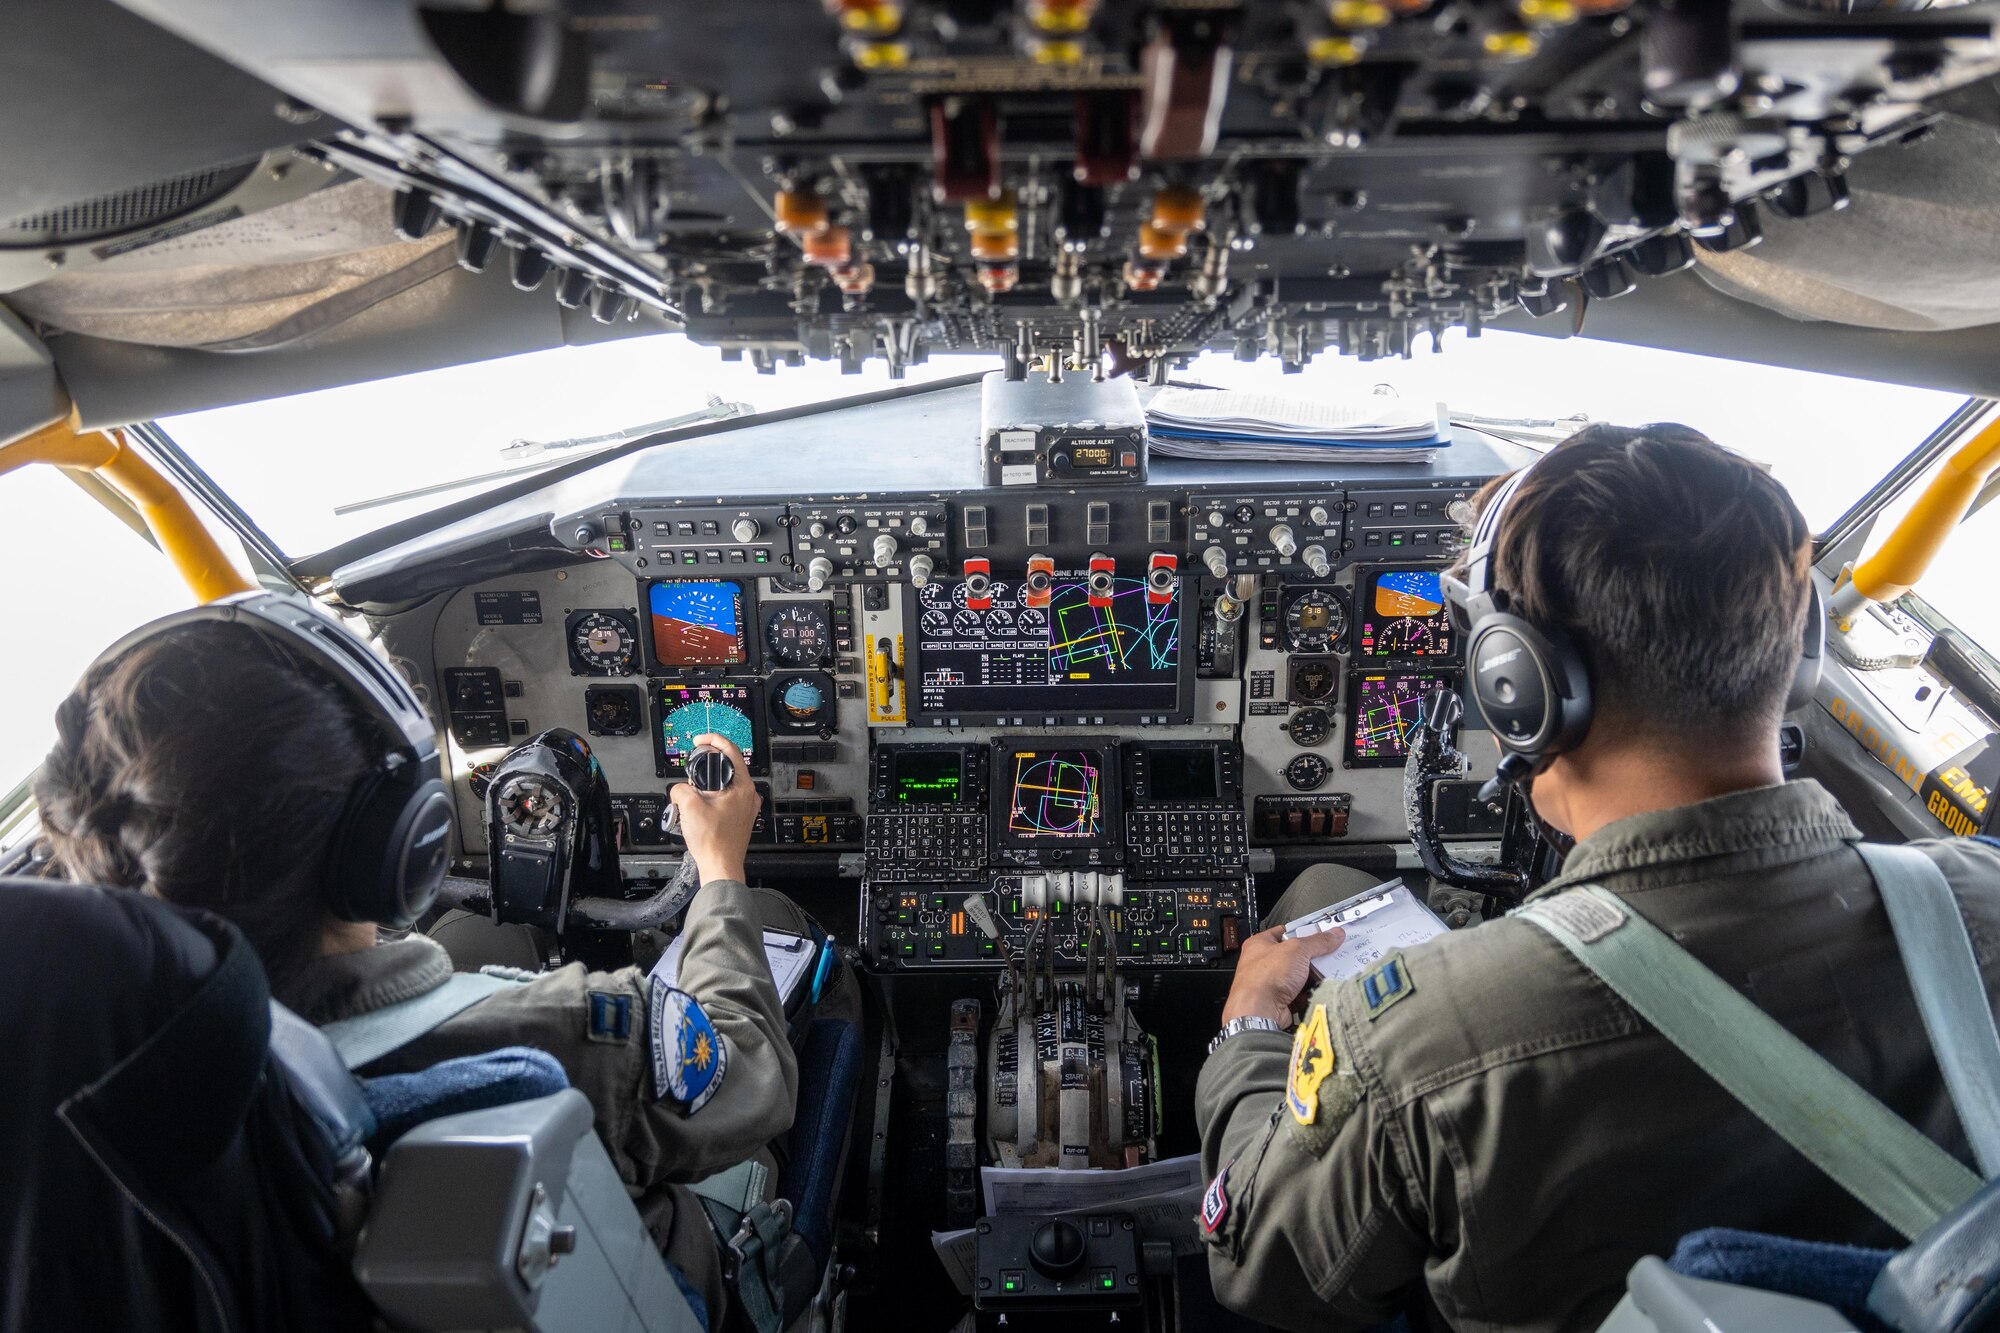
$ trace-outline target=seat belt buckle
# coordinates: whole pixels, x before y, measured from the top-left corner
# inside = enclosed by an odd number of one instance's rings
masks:
[[[737,1283],[746,1263],[760,1262],[763,1254],[792,1231],[792,1203],[788,1200],[779,1198],[769,1202],[755,1205],[741,1216],[736,1232],[725,1242],[723,1260],[725,1277],[733,1286]],[[771,1225],[769,1238],[762,1234],[766,1228],[758,1224],[774,1216],[777,1220]]]

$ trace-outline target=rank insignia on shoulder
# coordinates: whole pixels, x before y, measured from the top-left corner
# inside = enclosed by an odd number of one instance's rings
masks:
[[[633,1031],[632,997],[626,994],[593,991],[588,993],[588,1018],[586,1036],[592,1042],[621,1043],[629,1040]]]
[[[1214,1235],[1226,1219],[1230,1207],[1226,1191],[1227,1177],[1234,1159],[1222,1167],[1203,1195],[1200,1213],[1201,1226],[1206,1234]]]
[[[1330,1033],[1325,1004],[1315,1002],[1309,1015],[1297,1030],[1287,1081],[1287,1103],[1295,1121],[1302,1126],[1314,1125],[1319,1109],[1319,1088],[1335,1070],[1336,1055]]]
[[[1368,1018],[1372,1021],[1389,1007],[1414,992],[1414,983],[1408,968],[1399,954],[1391,957],[1360,977],[1357,983],[1360,988]]]
[[[656,1097],[674,1102],[686,1116],[699,1111],[721,1087],[726,1070],[728,1048],[698,1001],[688,993],[654,978],[650,997],[651,1051]]]

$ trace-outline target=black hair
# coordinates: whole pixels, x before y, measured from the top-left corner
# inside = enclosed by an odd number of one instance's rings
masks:
[[[1494,548],[1493,584],[1509,592],[1514,610],[1533,623],[1562,630],[1574,640],[1591,670],[1600,716],[1615,716],[1620,727],[1699,737],[1775,726],[1799,661],[1810,586],[1811,532],[1788,492],[1768,471],[1684,425],[1665,423],[1632,428],[1593,424],[1570,437],[1536,464],[1508,504]]]
[[[347,798],[379,741],[332,681],[247,626],[198,621],[148,639],[89,673],[57,709],[58,740],[33,781],[53,870],[76,881],[148,891],[172,903],[212,910],[240,927],[262,960],[274,991],[279,991],[317,955],[330,916],[324,892],[331,847]]]

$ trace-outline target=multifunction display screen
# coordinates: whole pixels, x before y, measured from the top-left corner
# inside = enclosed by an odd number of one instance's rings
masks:
[[[1091,606],[1083,574],[1069,570],[1057,573],[1047,608],[1022,606],[1017,583],[993,582],[990,607],[973,609],[961,581],[933,581],[919,595],[916,631],[917,711],[931,717],[1166,716],[1181,712],[1182,605],[1178,589],[1167,603],[1148,602],[1143,578],[1117,576],[1109,606]]]
[[[1447,677],[1433,673],[1363,673],[1355,677],[1349,697],[1350,720],[1347,758],[1353,767],[1384,767],[1402,765],[1408,753],[1408,734],[1419,718],[1426,699]]]
[[[1080,750],[1017,750],[1003,754],[1010,788],[1005,813],[1005,832],[1016,844],[1087,843],[1102,840],[1106,824],[1104,809],[1104,764],[1102,751]]]
[[[889,799],[896,805],[958,804],[965,800],[967,793],[963,770],[963,754],[957,751],[896,750],[891,755]]]
[[[751,686],[730,684],[666,682],[656,687],[658,691],[657,737],[660,756],[671,765],[680,766],[694,747],[694,738],[705,733],[717,733],[737,745],[749,760],[756,754],[755,730],[752,720],[755,710]]]
[[[724,581],[660,581],[649,584],[647,598],[654,658],[659,665],[667,668],[740,665],[747,661],[742,588],[738,584]]]
[[[1173,748],[1157,747],[1146,751],[1147,799],[1153,803],[1160,803],[1216,800],[1218,793],[1216,756],[1211,748]]]
[[[1384,658],[1451,657],[1455,651],[1455,635],[1438,570],[1379,570],[1368,576],[1359,598],[1356,635],[1358,653],[1363,657]]]

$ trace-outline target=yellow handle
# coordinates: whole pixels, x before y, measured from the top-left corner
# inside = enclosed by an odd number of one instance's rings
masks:
[[[2000,416],[1994,417],[1946,460],[1911,508],[1883,540],[1879,548],[1855,567],[1851,579],[1855,591],[1870,601],[1885,602],[1901,596],[1918,582],[1970,507],[1989,475],[2000,467]]]
[[[80,432],[73,417],[0,447],[0,476],[26,464],[41,463],[94,472],[132,503],[199,600],[206,603],[235,593],[255,590],[256,585],[234,565],[181,493],[117,432]]]

